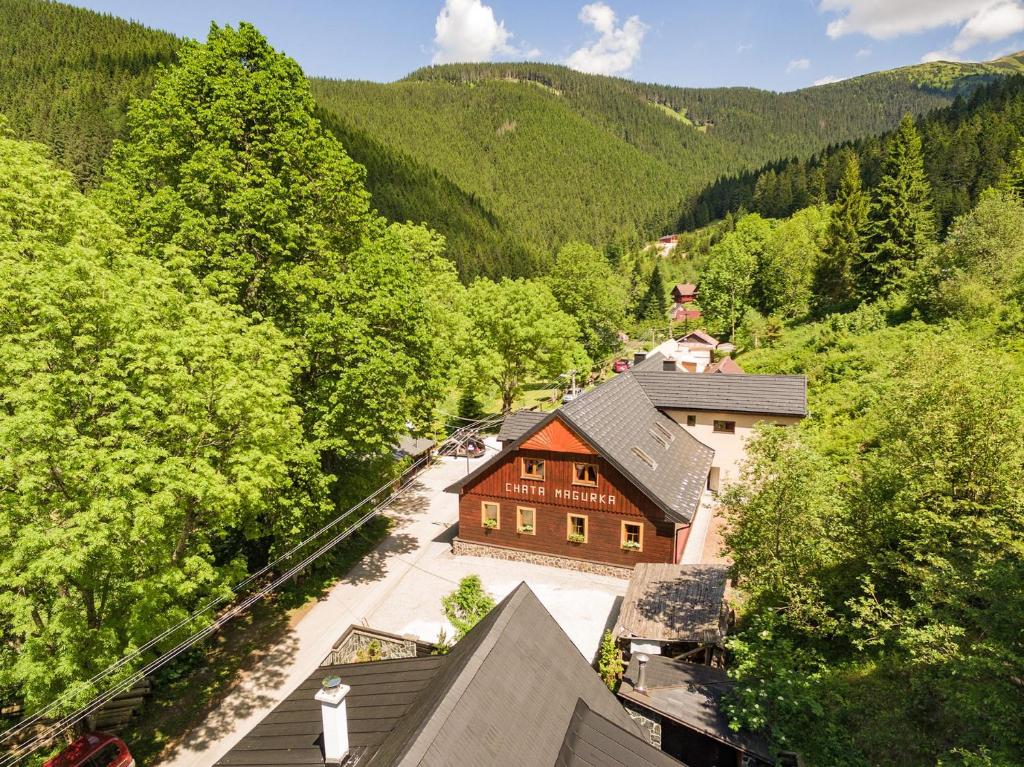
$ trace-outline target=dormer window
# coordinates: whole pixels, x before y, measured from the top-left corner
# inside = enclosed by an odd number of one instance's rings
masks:
[[[525,479],[544,480],[545,461],[541,459],[527,458],[522,458],[522,469],[521,478]]]

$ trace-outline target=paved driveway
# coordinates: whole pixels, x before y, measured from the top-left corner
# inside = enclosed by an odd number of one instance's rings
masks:
[[[453,590],[462,576],[478,573],[486,589],[499,601],[524,579],[589,661],[595,655],[602,631],[613,624],[627,581],[615,578],[589,575],[566,570],[486,558],[452,556],[450,546],[458,516],[457,497],[442,489],[486,459],[469,460],[445,458],[421,474],[414,488],[388,512],[396,521],[394,532],[298,621],[289,635],[236,683],[220,705],[199,726],[182,738],[180,746],[161,764],[171,767],[207,767],[213,764],[313,670],[329,652],[333,643],[350,624],[361,624],[400,634],[413,634],[427,641],[435,641],[442,626],[451,634],[441,610],[440,598]]]

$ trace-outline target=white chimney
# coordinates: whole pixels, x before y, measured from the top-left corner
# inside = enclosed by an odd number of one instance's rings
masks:
[[[347,722],[347,710],[345,699],[351,687],[342,683],[339,676],[330,676],[323,680],[321,689],[316,693],[315,698],[321,705],[323,728],[323,739],[325,764],[340,764],[349,751],[349,742]]]

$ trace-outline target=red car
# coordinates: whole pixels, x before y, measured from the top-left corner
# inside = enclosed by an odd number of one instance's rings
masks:
[[[630,364],[628,360],[624,359],[616,359],[613,364],[613,373],[622,373],[628,371],[630,368]]]
[[[135,767],[135,762],[126,745],[122,740],[108,733],[92,732],[79,737],[60,753],[45,763],[43,767]]]

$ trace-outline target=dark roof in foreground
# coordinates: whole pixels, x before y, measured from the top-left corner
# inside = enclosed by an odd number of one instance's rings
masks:
[[[641,740],[637,726],[526,584],[521,584],[444,656],[320,667],[217,763],[225,767],[283,767],[287,765],[323,765],[321,712],[314,695],[324,676],[337,675],[352,688],[347,698],[352,754],[345,767],[370,767],[480,765],[550,766],[564,753],[579,700],[617,730],[616,741],[643,754],[646,743]],[[570,744],[570,753],[582,752],[599,737],[588,733]],[[588,764],[583,755],[569,764]]]
[[[634,654],[626,670],[618,693],[620,697],[719,741],[768,761],[773,762],[768,741],[760,735],[744,731],[736,732],[731,729],[720,705],[722,697],[734,687],[734,683],[723,670],[660,656],[651,656],[647,665],[646,694],[636,693],[633,688],[638,672],[637,654]]]
[[[555,767],[680,767],[681,763],[663,752],[636,738],[605,718],[591,710],[581,698],[577,704],[565,736]]]
[[[806,377],[798,375],[767,375],[745,374],[721,375],[699,375],[678,371],[666,371],[639,366],[632,373],[657,408],[797,416],[807,416],[807,396]]]
[[[710,644],[720,643],[726,634],[728,609],[724,600],[729,568],[723,565],[688,565],[653,563],[640,563],[635,566],[620,610],[615,629],[614,635],[658,641],[680,641]]]
[[[538,411],[523,409],[506,415],[497,436],[498,442],[514,441],[545,418],[548,414]]]

